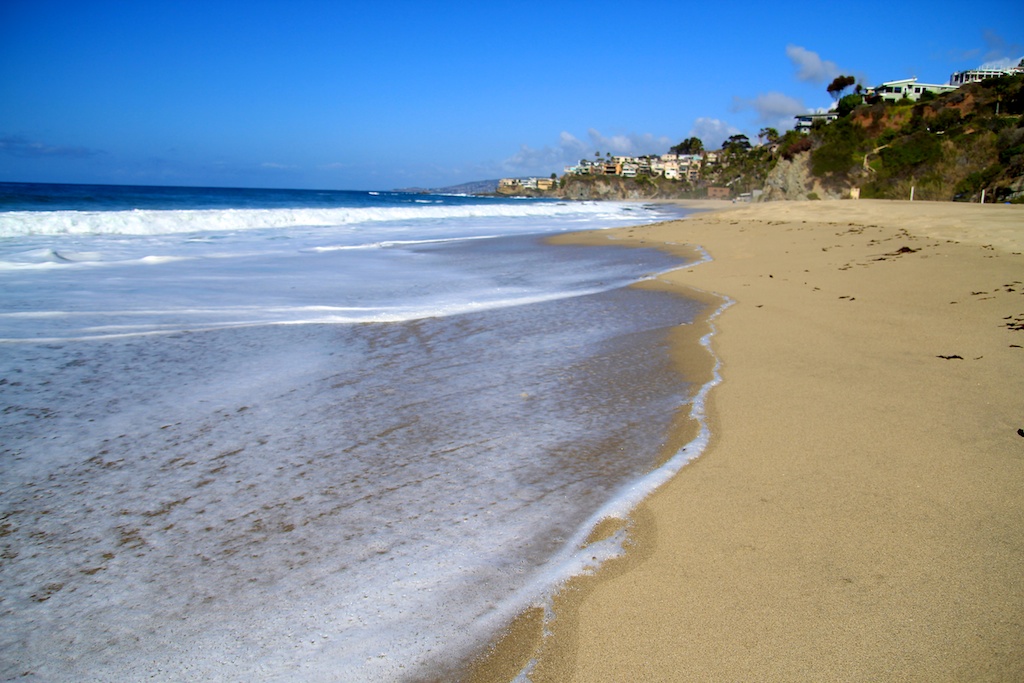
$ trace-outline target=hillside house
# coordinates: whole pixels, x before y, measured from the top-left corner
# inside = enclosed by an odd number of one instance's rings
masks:
[[[526,190],[536,190],[547,191],[554,187],[556,180],[549,178],[543,178],[531,177],[529,178],[503,178],[499,180],[497,190],[498,194],[516,194]]]
[[[951,75],[949,80],[949,84],[958,87],[965,84],[973,82],[978,82],[990,78],[998,77],[1006,75],[1024,74],[1024,58],[1016,66],[1000,69],[976,69],[956,72]]]
[[[704,157],[700,155],[688,155],[667,154],[663,155],[646,155],[638,157],[616,156],[610,159],[594,160],[581,159],[577,164],[564,167],[566,175],[613,175],[632,178],[640,176],[661,177],[671,180],[685,179],[694,182],[699,179],[701,167],[704,163]]]
[[[795,116],[797,122],[794,128],[799,132],[808,133],[816,122],[820,121],[826,124],[830,123],[838,119],[838,113],[833,111],[822,113],[812,113]]]
[[[938,95],[956,90],[958,86],[954,85],[946,85],[919,83],[916,78],[910,78],[887,82],[875,87],[867,89],[865,97],[869,100],[876,99],[884,101],[897,101],[905,98],[914,101],[918,100],[925,92]]]

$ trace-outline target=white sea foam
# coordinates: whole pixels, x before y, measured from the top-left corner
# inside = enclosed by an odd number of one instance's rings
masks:
[[[377,223],[446,221],[468,219],[576,218],[582,220],[620,215],[624,205],[589,203],[505,203],[462,205],[428,203],[405,206],[326,208],[91,211],[17,211],[0,213],[0,237],[20,237],[34,235],[151,235],[289,228],[294,227],[354,226]]]
[[[6,610],[0,630],[0,673],[13,676],[31,668],[46,679],[141,679],[396,680],[469,651],[528,604],[546,601],[552,585],[622,552],[622,534],[584,547],[589,532],[602,517],[621,516],[657,483],[620,485],[647,471],[662,434],[628,426],[668,420],[686,392],[664,358],[661,331],[686,319],[686,303],[622,288],[679,263],[646,249],[538,248],[538,234],[653,221],[659,216],[636,206],[520,202],[464,207],[409,203],[417,217],[405,219],[387,208],[356,223],[354,210],[38,212],[19,236],[0,239],[0,339],[0,392],[10,409],[0,412],[0,471],[11,528],[4,541],[26,550],[0,568]],[[595,469],[577,447],[599,451],[609,442],[625,444],[622,454]],[[703,449],[700,439],[668,464],[672,467]]]

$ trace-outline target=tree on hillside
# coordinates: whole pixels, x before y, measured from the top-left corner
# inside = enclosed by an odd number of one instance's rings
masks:
[[[778,130],[772,127],[765,127],[760,130],[758,134],[758,138],[763,141],[765,141],[769,144],[774,144],[779,141],[780,137]]]
[[[684,155],[694,155],[702,153],[704,150],[703,142],[697,137],[691,137],[670,148],[669,152],[673,154]]]
[[[741,134],[736,134],[729,137],[726,141],[722,143],[722,150],[731,154],[739,152],[744,152],[750,149],[751,145],[748,136]]]
[[[837,105],[837,112],[840,117],[844,117],[851,113],[856,107],[861,105],[864,101],[864,97],[858,93],[846,95],[839,99]]]
[[[844,91],[855,84],[856,80],[854,76],[840,75],[833,80],[827,88],[827,92],[834,98],[837,102]]]

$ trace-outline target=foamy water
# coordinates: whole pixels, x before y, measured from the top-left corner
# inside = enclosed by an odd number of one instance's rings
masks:
[[[400,321],[547,300],[584,291],[620,286],[635,274],[604,271],[600,282],[548,255],[528,277],[521,274],[534,256],[531,248],[475,245],[472,241],[519,235],[539,235],[581,227],[600,227],[656,220],[662,213],[629,205],[520,201],[392,195],[385,199],[347,192],[369,206],[305,208],[61,211],[12,211],[0,214],[0,339],[83,338],[270,323]],[[473,246],[474,259],[462,259],[459,254]]]
[[[110,210],[89,213],[93,226],[77,234],[66,211],[0,213],[8,236],[0,240],[0,503],[2,507],[0,674],[38,680],[225,680],[391,681],[449,672],[527,605],[545,601],[558,581],[620,552],[619,537],[580,552],[586,533],[602,515],[620,514],[702,447],[700,440],[657,470],[666,431],[676,411],[702,395],[673,372],[665,347],[665,332],[694,318],[698,305],[668,294],[630,290],[627,285],[679,264],[655,251],[543,246],[540,236],[567,229],[650,222],[661,214],[631,206],[476,200],[410,197],[408,204],[431,210],[355,222],[315,223],[301,207]],[[387,213],[389,200],[358,198],[383,207],[312,207],[315,215],[361,208]]]

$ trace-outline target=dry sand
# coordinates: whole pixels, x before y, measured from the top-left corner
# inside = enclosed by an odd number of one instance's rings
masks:
[[[537,657],[530,681],[1024,681],[1024,436],[1024,239],[1024,206],[874,201],[769,203],[697,215],[689,220],[579,236],[592,243],[620,240],[648,246],[698,244],[714,261],[665,275],[664,285],[725,295],[735,302],[715,322],[714,351],[721,360],[722,383],[712,391],[708,407],[713,435],[708,450],[635,510],[631,552],[590,577],[574,581],[557,596],[549,637],[541,638],[538,613],[522,618],[477,678],[508,681],[528,657]],[[690,357],[686,371],[700,374]]]

